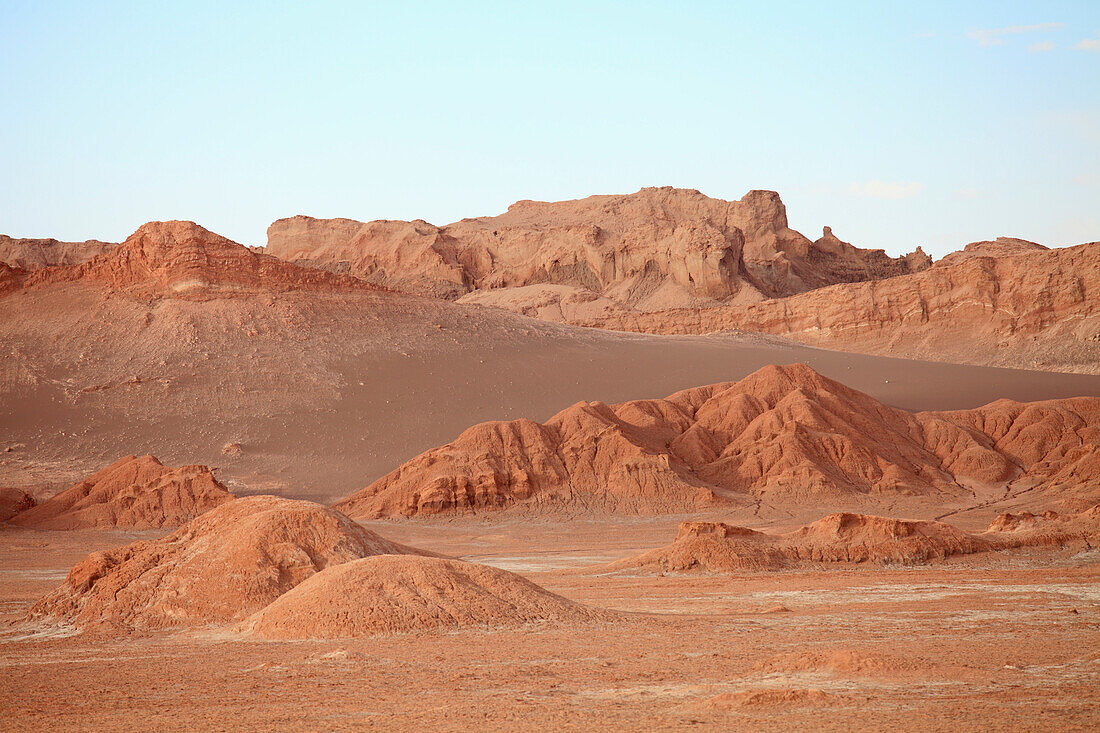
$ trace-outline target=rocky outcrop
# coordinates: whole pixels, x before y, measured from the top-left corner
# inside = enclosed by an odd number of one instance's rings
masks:
[[[576,325],[663,334],[698,334],[732,330],[756,331],[783,335],[805,343],[835,349],[967,363],[1100,373],[1100,242],[1072,247],[999,257],[976,254],[911,275],[866,282],[833,285],[785,298],[729,307],[674,309],[645,313],[621,307],[579,313],[568,321]],[[496,302],[481,302],[524,312],[504,297]]]
[[[372,555],[418,552],[385,540],[336,512],[314,503],[267,496],[253,496],[230,501],[206,513],[161,540],[136,542],[116,549],[91,554],[73,568],[64,582],[30,609],[29,623],[85,630],[100,626],[121,631],[198,625],[242,620],[325,568]]]
[[[667,572],[695,570],[726,572],[741,570],[768,571],[815,563],[855,562],[921,564],[937,559],[991,549],[992,545],[940,522],[903,520],[852,513],[835,513],[787,534],[772,534],[716,522],[683,522],[673,544],[607,565],[606,570],[645,568]]]
[[[252,250],[213,233],[190,221],[148,222],[120,245],[79,265],[50,267],[32,271],[21,281],[24,287],[71,282],[94,282],[136,294],[180,297],[258,289],[273,291],[289,289],[330,290],[364,289],[370,286],[359,279],[300,267]]]
[[[1007,237],[999,237],[995,240],[980,241],[967,244],[963,249],[949,254],[934,263],[936,267],[945,267],[955,265],[973,257],[993,257],[998,258],[1047,252],[1051,249],[1041,244],[1017,238]]]
[[[961,555],[1026,547],[1061,546],[1086,543],[1100,534],[1100,505],[1085,512],[1063,516],[1053,512],[1000,515],[984,533],[967,533],[942,522],[906,520],[852,513],[835,513],[789,533],[773,534],[717,522],[682,522],[674,541],[669,545],[600,567],[601,572],[631,569],[646,569],[662,572],[707,571],[713,572],[750,571],[768,571],[821,563],[877,563],[922,564]]]
[[[245,621],[240,628],[247,634],[270,639],[346,638],[427,630],[444,630],[469,627],[508,627],[547,622],[578,623],[610,616],[587,608],[548,591],[513,573],[482,565],[450,559],[389,555],[379,555],[330,567],[314,575]]]
[[[640,310],[747,302],[800,292],[825,284],[889,276],[928,266],[922,259],[890,259],[880,250],[860,250],[828,235],[815,243],[788,227],[785,208],[776,192],[752,191],[739,201],[714,200],[694,190],[646,187],[632,195],[598,196],[552,203],[520,200],[500,216],[466,219],[440,228],[424,222],[378,221],[363,224],[348,219],[319,220],[301,216],[275,221],[268,230],[268,252],[289,261],[352,274],[391,288],[437,297],[454,298],[464,294],[546,284],[566,286]]]
[[[698,510],[731,502],[746,504],[762,499],[869,504],[887,497],[925,497],[941,501],[970,495],[970,485],[1024,483],[1048,501],[1070,497],[1078,499],[1100,488],[1100,475],[1094,457],[1100,448],[1100,398],[1081,398],[1025,404],[1003,400],[972,411],[912,413],[897,410],[798,364],[766,367],[740,381],[690,389],[661,400],[640,400],[613,405],[581,401],[542,424],[527,420],[484,423],[469,428],[452,443],[427,451],[336,505],[354,517],[406,516],[520,509],[527,511],[570,509],[643,514]]]
[[[0,234],[0,263],[26,270],[33,270],[38,268],[81,264],[114,248],[116,244],[93,240],[81,242],[62,242],[55,239],[38,239],[16,238]]]
[[[19,514],[35,506],[35,500],[31,495],[21,489],[4,487],[0,489],[0,522],[4,522],[9,520]]]
[[[164,466],[152,455],[125,457],[71,487],[14,517],[12,523],[37,529],[60,530],[95,528],[127,528],[142,529],[178,526],[234,498],[206,466],[193,465],[174,469]]]

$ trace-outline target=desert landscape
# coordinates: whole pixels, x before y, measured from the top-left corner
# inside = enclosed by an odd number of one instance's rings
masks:
[[[364,89],[424,71],[404,55],[413,17],[394,9],[86,16],[82,21],[110,37],[133,24],[178,24],[143,52],[156,73],[169,73],[172,47],[238,60],[186,76],[204,90],[233,67],[254,83],[229,95],[216,125],[195,119],[191,100],[148,92],[124,141],[97,127],[117,161],[101,184],[40,186],[33,171],[58,159],[40,147],[54,133],[17,125],[27,153],[8,146],[25,184],[0,202],[0,730],[1094,730],[1100,728],[1100,223],[1079,205],[1072,229],[1058,228],[1027,139],[1018,165],[1034,206],[962,195],[962,216],[916,183],[851,184],[841,199],[773,157],[746,171],[784,170],[791,177],[790,215],[780,191],[747,187],[719,197],[690,188],[599,183],[583,155],[558,153],[587,172],[568,188],[578,195],[504,203],[491,184],[539,188],[553,176],[512,150],[490,174],[442,153],[433,135],[457,125],[468,138],[504,150],[512,124],[489,122],[480,134],[461,115],[485,110],[479,101],[392,91],[379,115],[356,118],[383,138],[286,109],[284,85],[359,109],[344,89],[329,97],[322,81],[363,53],[410,63],[372,68]],[[250,67],[234,41],[202,46],[188,20],[235,28],[244,18],[294,41],[299,70]],[[984,55],[1013,53],[1020,34],[1050,35],[1031,57],[1091,50],[1063,45],[1073,23],[1009,26],[943,35]],[[648,25],[601,41],[629,55],[625,39],[660,38],[693,16],[693,33],[734,32],[729,9],[640,10]],[[396,211],[426,217],[471,200],[493,215],[391,219],[294,213],[380,211],[353,183],[370,179],[374,196],[416,171]],[[13,67],[77,21],[16,4],[2,13],[17,31]],[[333,152],[302,174],[292,147],[274,139],[289,129],[308,131],[300,150],[327,140],[370,163],[341,174]],[[673,170],[706,176],[721,157],[713,119],[691,129],[712,143],[704,156],[676,142]],[[279,115],[240,129],[234,115],[277,90]],[[601,124],[592,117],[550,114],[582,142]],[[773,10],[755,10],[744,18],[756,37],[775,39]],[[511,29],[559,26],[549,15],[492,17]],[[415,58],[432,79],[473,56]],[[669,142],[628,145],[622,161],[658,159]],[[963,181],[950,155],[922,152],[920,163]],[[667,99],[676,85],[719,77],[714,64],[650,92]],[[242,151],[287,152],[275,163],[237,164]],[[1031,222],[1013,237],[987,226],[988,217]],[[197,154],[193,143],[233,133],[217,156]],[[390,160],[380,151],[428,148],[437,157]],[[608,111],[628,141],[630,124],[649,124],[625,110]],[[115,102],[146,72],[128,61]],[[124,52],[63,61],[76,74],[85,60],[96,69]],[[860,246],[858,232],[891,232],[888,246]],[[603,7],[588,8],[594,28],[619,28]],[[816,239],[793,227],[830,211]],[[217,224],[250,225],[266,239],[240,238]],[[848,74],[853,60],[841,56],[811,63]],[[458,169],[441,199],[429,177]],[[529,45],[501,49],[513,61],[533,59]],[[686,55],[702,52],[686,35],[672,44]],[[62,83],[20,64],[46,90]],[[1092,142],[1057,160],[1089,160]],[[101,155],[92,145],[61,168]],[[998,81],[1007,71],[966,71]],[[592,56],[589,70],[618,68]]]

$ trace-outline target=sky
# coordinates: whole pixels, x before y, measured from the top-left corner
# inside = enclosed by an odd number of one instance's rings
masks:
[[[271,221],[296,214],[361,219],[425,219],[436,224],[502,212],[516,199],[559,200],[670,184],[733,200],[753,189],[776,189],[786,203],[790,225],[815,239],[826,224],[843,240],[900,254],[920,245],[936,258],[975,240],[1014,235],[1053,246],[1100,240],[1100,2],[576,2],[515,3],[407,2],[0,2],[0,232],[14,236],[121,241],[147,220],[189,219],[246,245],[264,244]]]

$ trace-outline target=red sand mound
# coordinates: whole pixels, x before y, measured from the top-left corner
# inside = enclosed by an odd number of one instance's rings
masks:
[[[128,456],[12,519],[13,524],[40,529],[59,530],[124,527],[142,529],[178,526],[233,498],[207,467],[194,465],[174,469],[164,466],[152,455],[142,457]]]
[[[712,199],[692,189],[645,188],[631,195],[606,195],[552,203],[520,200],[500,216],[466,219],[440,228],[423,221],[374,221],[366,224],[346,219],[320,220],[299,216],[274,222],[268,230],[268,252],[287,260],[352,274],[403,291],[449,298],[472,292],[548,283],[569,286],[628,307],[649,310],[733,302],[747,302],[804,291],[827,284],[889,277],[929,267],[932,260],[919,251],[905,258],[890,258],[881,250],[861,250],[837,239],[828,228],[816,243],[789,228],[784,205],[774,191],[750,191],[740,202]]]
[[[21,489],[4,487],[6,488],[0,488],[0,522],[7,521],[18,514],[27,510],[35,506],[35,501],[31,495]]]
[[[326,567],[377,554],[418,552],[384,540],[338,513],[317,504],[268,496],[254,496],[233,500],[201,516],[161,540],[137,542],[111,551],[94,553],[74,567],[63,584],[32,606],[28,619],[84,629],[98,625],[138,629],[194,625],[241,620]]]
[[[81,281],[98,282],[139,295],[155,294],[160,295],[193,296],[205,293],[261,288],[269,290],[296,289],[345,290],[369,287],[359,279],[299,267],[270,256],[258,253],[187,221],[168,221],[146,223],[123,243],[79,265],[46,268],[33,271],[25,279],[24,287]]]
[[[809,563],[862,562],[921,564],[932,560],[989,549],[990,543],[968,535],[946,524],[927,521],[910,521],[858,514],[836,513],[787,534],[775,535],[720,523],[706,522],[682,522],[675,540],[671,545],[611,564],[605,569],[650,568],[672,572],[690,570],[725,572],[737,570],[773,570]]]
[[[822,706],[844,701],[843,697],[828,694],[818,689],[768,688],[766,689],[754,689],[720,694],[702,701],[696,707],[705,710],[727,710],[806,706]]]
[[[587,621],[600,617],[598,613],[552,593],[511,572],[467,562],[438,558],[380,555],[335,566],[318,573],[249,618],[241,628],[257,636],[274,639],[341,638],[387,633],[475,626],[513,626],[542,621],[572,622]]]
[[[469,428],[453,442],[424,453],[336,505],[353,517],[405,516],[525,507],[529,509],[566,508],[635,513],[697,510],[729,501],[752,502],[758,498],[844,501],[849,506],[872,505],[886,496],[923,497],[936,501],[967,496],[971,482],[986,485],[1018,480],[1040,488],[1046,502],[1063,495],[1100,490],[1100,398],[1081,398],[1026,404],[1003,400],[976,410],[913,414],[897,410],[798,364],[766,367],[740,381],[686,390],[662,400],[641,400],[609,406],[598,402],[576,404],[542,424],[527,420],[485,423]]]

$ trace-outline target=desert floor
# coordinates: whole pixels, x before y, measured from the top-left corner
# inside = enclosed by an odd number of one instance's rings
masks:
[[[922,567],[849,566],[826,570],[712,575],[603,574],[590,568],[672,540],[679,517],[558,520],[381,521],[367,525],[392,539],[514,571],[568,598],[622,613],[617,619],[583,625],[380,636],[352,641],[249,642],[223,627],[125,638],[79,637],[29,640],[10,624],[88,552],[162,534],[158,532],[0,530],[0,705],[3,730],[392,729],[431,730],[751,729],[1094,730],[1100,725],[1100,551],[1084,547],[981,556]]]

